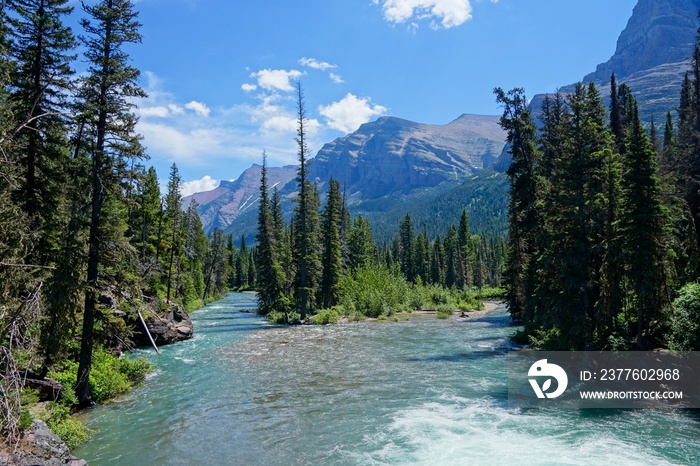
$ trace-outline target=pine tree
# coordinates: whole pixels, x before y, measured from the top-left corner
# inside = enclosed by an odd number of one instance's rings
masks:
[[[248,283],[249,256],[249,252],[247,248],[245,237],[243,234],[240,240],[240,247],[237,255],[235,264],[236,272],[236,278],[235,287],[239,289],[246,288]]]
[[[284,295],[288,296],[292,295],[292,287],[295,274],[295,270],[292,258],[291,232],[291,228],[286,228],[283,217],[282,212],[281,198],[276,185],[273,189],[270,208],[272,217],[273,231],[273,236],[276,245],[278,261],[283,271],[283,277],[282,286]]]
[[[88,115],[95,134],[94,148],[92,154],[92,167],[91,212],[85,300],[80,357],[76,389],[77,400],[84,405],[92,404],[88,382],[91,366],[96,307],[100,286],[100,269],[104,256],[103,236],[109,229],[103,219],[103,208],[114,200],[115,192],[118,188],[114,175],[121,159],[126,156],[137,156],[141,154],[139,139],[135,132],[136,118],[132,112],[134,98],[146,96],[137,83],[139,71],[128,64],[128,56],[123,49],[124,44],[140,42],[139,26],[133,4],[128,0],[101,0],[97,5],[83,7],[89,18],[80,21],[88,36],[82,40],[86,48],[85,57],[88,63],[88,73],[81,83],[80,99],[84,114]]]
[[[621,233],[624,239],[626,262],[628,266],[628,276],[634,290],[635,307],[637,311],[637,344],[641,350],[645,347],[646,334],[650,323],[669,302],[665,292],[667,281],[667,253],[665,245],[667,222],[667,213],[661,202],[661,191],[657,171],[657,158],[650,141],[639,120],[638,111],[635,106],[633,120],[626,138],[625,161],[626,168],[622,178],[624,197],[624,207],[621,220]]]
[[[168,261],[166,283],[167,290],[166,295],[166,300],[170,302],[173,277],[173,269],[175,264],[176,270],[180,270],[175,261],[180,255],[182,250],[183,228],[182,196],[181,189],[182,181],[177,167],[174,162],[171,167],[168,184],[168,191],[165,200],[166,204],[165,217],[167,219],[170,230],[169,258]]]
[[[445,252],[443,243],[439,234],[438,234],[432,245],[431,264],[431,283],[436,284],[443,285],[445,281]]]
[[[341,226],[343,219],[342,200],[339,182],[331,178],[325,207],[322,217],[322,236],[323,240],[322,273],[319,302],[322,307],[329,308],[337,304],[342,292],[340,284],[343,270],[342,261]]]
[[[297,221],[295,245],[295,260],[297,272],[297,285],[296,289],[300,305],[300,316],[303,321],[312,306],[315,287],[313,279],[314,272],[318,267],[318,260],[314,227],[314,216],[318,217],[318,210],[313,207],[313,188],[307,176],[309,157],[306,139],[306,132],[307,120],[304,97],[300,81],[297,85],[297,135],[296,140],[298,148],[299,164],[297,180],[299,188],[297,202]]]
[[[415,277],[413,260],[414,254],[415,232],[413,222],[408,212],[400,223],[400,257],[401,271],[409,281],[413,281]]]
[[[73,50],[76,44],[70,29],[61,22],[72,10],[67,0],[10,0],[9,5],[16,13],[10,22],[13,37],[11,53],[17,64],[13,79],[13,101],[19,119],[26,123],[16,138],[22,157],[23,178],[17,196],[24,210],[30,215],[32,222],[31,229],[39,233],[39,242],[31,260],[38,262],[48,262],[54,258],[59,246],[60,234],[63,224],[59,208],[64,198],[66,179],[66,167],[69,163],[66,116],[68,109],[68,96],[72,86],[70,63],[74,59]]]
[[[452,226],[451,224],[445,237],[444,244],[446,262],[445,267],[445,285],[448,287],[452,287],[457,286],[458,276],[459,253],[458,249],[457,232],[453,224]]]
[[[471,285],[471,280],[473,257],[471,241],[472,241],[470,230],[468,216],[465,208],[463,209],[460,218],[458,230],[458,238],[459,264],[460,277],[459,284],[460,287],[466,287]]]
[[[509,247],[506,277],[507,301],[512,318],[529,320],[533,317],[527,313],[527,298],[533,294],[533,272],[531,263],[538,230],[537,209],[538,182],[536,170],[541,156],[536,143],[536,128],[531,116],[523,89],[516,88],[507,93],[498,87],[495,91],[498,102],[504,106],[504,112],[500,121],[501,126],[507,133],[507,139],[512,157],[511,163],[507,173],[510,180],[509,227]]]
[[[374,260],[376,247],[371,226],[368,220],[360,215],[354,219],[353,227],[350,231],[348,240],[349,256],[350,263],[353,270],[363,268],[371,264]]]
[[[611,101],[610,106],[610,128],[615,138],[615,142],[618,152],[623,144],[624,138],[624,129],[622,119],[622,112],[620,99],[618,96],[618,92],[615,74],[613,72],[611,76],[611,84],[610,97]]]
[[[280,310],[284,286],[284,273],[280,263],[278,242],[283,239],[278,237],[279,231],[276,227],[270,203],[268,187],[266,155],[263,151],[263,159],[261,173],[260,195],[258,215],[258,233],[256,237],[258,244],[257,281],[256,288],[258,292],[259,309],[261,313],[266,314],[274,310]]]

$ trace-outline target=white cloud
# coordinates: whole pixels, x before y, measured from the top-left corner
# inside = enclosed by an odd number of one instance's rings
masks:
[[[173,104],[169,104],[167,107],[169,111],[172,115],[179,115],[183,113],[184,113],[184,109],[181,107],[177,105]]]
[[[273,116],[264,121],[262,125],[263,130],[267,131],[278,132],[291,132],[295,131],[297,126],[297,122],[294,118],[287,116]]]
[[[395,24],[403,23],[415,19],[420,19],[431,18],[432,22],[431,26],[436,28],[438,23],[445,28],[449,28],[459,26],[468,21],[472,18],[472,8],[470,0],[372,0],[376,4],[382,4],[382,8],[385,20]],[[415,21],[410,22],[411,27],[415,27]],[[491,0],[494,4],[499,0]]]
[[[210,113],[210,110],[205,103],[195,101],[191,101],[185,105],[185,108],[192,110],[197,114],[204,117],[208,117]]]
[[[294,89],[290,81],[297,79],[303,75],[303,73],[297,70],[277,70],[265,69],[251,74],[250,77],[257,79],[257,85],[262,88],[270,91],[274,91],[276,90],[288,92]]]
[[[330,74],[329,72],[329,76],[334,83],[336,84],[340,84],[344,83],[344,81],[341,76],[335,73],[331,72]]]
[[[182,183],[182,195],[187,196],[195,193],[209,191],[214,189],[219,186],[219,181],[214,179],[213,180],[211,176],[207,175],[202,178],[198,180],[186,181]]]
[[[356,130],[360,125],[369,121],[374,117],[385,115],[388,109],[380,105],[372,104],[369,98],[359,98],[349,92],[342,100],[333,103],[327,106],[319,106],[319,113],[327,119],[327,123],[329,127],[348,133]]]
[[[152,107],[147,107],[139,108],[138,111],[139,116],[143,118],[155,117],[164,118],[169,116],[170,112],[168,108],[163,106],[156,106]]]
[[[311,68],[320,70],[325,71],[329,69],[334,69],[338,66],[325,62],[321,62],[313,58],[308,58],[304,57],[299,60],[299,63],[303,66],[309,67]]]
[[[245,83],[241,85],[241,89],[246,92],[249,92],[254,91],[257,89],[257,85],[248,83]]]

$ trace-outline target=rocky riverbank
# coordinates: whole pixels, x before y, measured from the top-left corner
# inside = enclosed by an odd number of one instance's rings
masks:
[[[17,447],[12,452],[4,443],[0,444],[0,464],[9,466],[87,466],[87,462],[72,455],[67,446],[58,436],[51,432],[47,425],[42,420],[34,420],[31,426],[24,431]]]

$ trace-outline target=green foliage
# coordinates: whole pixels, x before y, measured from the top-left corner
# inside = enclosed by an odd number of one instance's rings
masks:
[[[570,350],[571,348],[563,345],[561,331],[557,328],[551,328],[549,329],[539,329],[530,335],[529,336],[529,344],[534,348],[547,351]]]
[[[284,312],[276,311],[272,311],[266,315],[266,319],[270,321],[273,324],[279,325],[299,323],[300,319],[300,314],[297,312],[289,312],[288,314],[289,322],[287,322],[287,317]]]
[[[61,421],[48,426],[49,428],[65,442],[69,449],[74,449],[88,441],[93,436],[94,431],[85,426],[83,423],[75,419],[69,417]]]
[[[476,292],[473,296],[477,299],[482,300],[498,300],[505,299],[506,295],[506,290],[502,287],[485,287]]]
[[[319,311],[317,315],[314,316],[313,320],[313,324],[320,325],[334,324],[337,323],[340,317],[338,312],[333,309],[324,309]]]
[[[341,302],[346,309],[351,309],[367,317],[375,317],[392,315],[405,308],[407,295],[410,288],[408,283],[398,270],[391,270],[381,265],[371,265],[360,269],[343,278],[342,285],[345,292]]]
[[[437,318],[440,319],[448,319],[453,315],[453,311],[454,311],[453,307],[447,304],[442,304],[437,307]]]
[[[153,365],[144,359],[131,360],[126,358],[118,358],[108,353],[101,348],[93,352],[92,367],[89,380],[90,391],[95,402],[99,403],[107,401],[127,392],[136,384],[140,383],[144,380],[147,373],[153,370]],[[77,377],[78,364],[74,362],[66,362],[63,370],[49,373],[49,377],[68,387],[72,387]]]
[[[48,402],[41,408],[32,410],[32,414],[38,419],[44,421],[52,432],[60,437],[65,442],[69,449],[77,448],[88,440],[93,436],[94,432],[79,421],[70,416],[70,407],[62,403]]]
[[[676,351],[692,351],[700,349],[700,284],[696,283],[689,283],[680,290],[679,295],[674,301],[672,307],[673,311],[670,322],[670,331],[668,337],[669,348]]]

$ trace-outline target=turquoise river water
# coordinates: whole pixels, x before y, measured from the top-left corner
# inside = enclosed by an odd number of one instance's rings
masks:
[[[403,322],[369,322],[321,327],[307,326],[288,328],[269,325],[258,315],[239,312],[256,307],[254,295],[234,293],[191,314],[196,332],[194,339],[162,348],[161,356],[146,348],[133,352],[156,363],[157,369],[142,386],[124,398],[83,415],[83,420],[97,432],[93,439],[74,453],[94,465],[378,465],[382,464],[449,465],[645,465],[700,464],[700,415],[694,411],[612,410],[520,410],[508,408],[506,354],[510,346],[509,337],[514,330],[504,309],[470,320],[455,318],[440,321],[433,316],[414,316]]]

